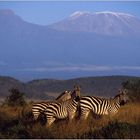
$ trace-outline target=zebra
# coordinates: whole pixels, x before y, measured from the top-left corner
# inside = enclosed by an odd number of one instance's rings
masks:
[[[47,127],[51,126],[55,120],[61,119],[65,119],[68,118],[70,122],[72,120],[74,120],[72,119],[76,116],[77,108],[79,102],[78,102],[80,98],[79,96],[80,94],[80,88],[77,86],[71,94],[73,98],[70,99],[66,101],[62,102],[51,102],[48,106],[44,112],[44,113],[46,116],[47,123],[46,124]]]
[[[101,98],[93,96],[84,96],[80,98],[79,104],[80,104],[79,115],[80,119],[85,120],[86,120],[90,112],[92,112],[97,115],[114,115],[118,112],[120,107],[126,103],[126,98],[127,100],[126,94],[126,90],[119,90],[119,94],[114,97],[113,99],[109,99]]]
[[[79,96],[80,98],[80,86],[74,86],[74,90],[72,94],[71,95],[71,91],[67,91],[67,90],[60,94],[55,100],[56,101],[52,101],[44,102],[34,103],[32,106],[32,110],[33,118],[35,121],[38,120],[40,115],[43,114],[44,116],[44,112],[47,108],[51,102],[64,102],[72,98],[74,99],[75,97]]]
[[[42,102],[34,103],[32,106],[32,112],[34,120],[38,120],[40,115],[43,114],[44,110],[46,110],[46,109],[51,102],[52,102],[54,101],[49,101],[47,102]],[[58,96],[55,100],[56,103],[56,101],[60,102],[65,101],[71,98],[71,91],[66,91],[68,90],[64,91],[61,95],[62,96]]]

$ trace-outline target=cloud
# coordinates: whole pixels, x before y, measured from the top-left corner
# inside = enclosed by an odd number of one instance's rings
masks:
[[[116,70],[140,70],[140,66],[114,66],[113,69]]]
[[[113,70],[117,71],[121,71],[134,70],[138,71],[140,70],[140,66],[106,66],[90,65],[83,64],[79,65],[75,65],[69,64],[71,65],[65,65],[65,66],[61,64],[59,67],[59,65],[53,66],[38,67],[34,68],[30,68],[20,69],[22,71],[28,71],[41,72],[45,72],[49,71],[47,72],[67,71],[71,72],[78,71],[88,71],[86,72],[90,71],[88,72],[97,71],[97,72],[104,71],[113,71]]]

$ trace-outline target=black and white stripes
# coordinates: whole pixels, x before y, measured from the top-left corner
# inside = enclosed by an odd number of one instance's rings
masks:
[[[50,126],[55,120],[59,119],[63,119],[67,118],[70,120],[71,120],[75,117],[77,109],[78,103],[79,105],[80,95],[80,90],[79,86],[75,86],[73,92],[71,94],[71,99],[67,100],[63,102],[54,102],[50,103],[44,112],[45,116],[46,114],[47,124],[45,125]]]
[[[67,117],[71,120],[73,119],[76,113],[77,109],[78,101],[80,98],[80,87],[78,86],[74,86],[74,89],[72,93],[70,92],[72,91],[66,91],[64,92],[53,101],[49,102],[42,102],[33,104],[32,109],[32,113],[34,117],[34,120],[37,120],[41,114],[45,115],[47,119],[47,125],[51,125],[56,119],[68,118]]]
[[[38,115],[42,114],[46,116],[47,121],[46,125],[49,126],[56,120],[59,119],[63,119],[67,118],[70,120],[72,120],[76,115],[77,114],[79,115],[81,119],[87,119],[88,116],[90,112],[93,112],[94,114],[101,115],[112,115],[116,114],[119,110],[120,107],[126,103],[126,90],[119,90],[119,94],[118,94],[113,98],[109,99],[92,96],[84,96],[80,97],[80,87],[79,86],[75,87],[72,93],[67,91],[66,91],[59,96],[58,96],[57,100],[60,99],[60,101],[43,102],[37,103],[32,106],[32,111],[35,120],[40,116]]]
[[[37,120],[40,114],[44,112],[45,109],[46,111],[46,109],[49,104],[49,102],[41,102],[33,104],[32,109],[32,113],[35,121],[36,120]]]
[[[47,108],[44,113],[46,116],[47,122],[47,126],[50,126],[56,119],[60,119],[69,118],[67,119],[71,120],[75,117],[77,109],[78,102],[79,101],[75,99],[77,98],[73,99],[72,98],[64,102],[58,103],[60,102],[54,102],[50,103],[48,107]]]
[[[69,91],[65,91],[60,95],[62,96],[58,96],[55,100],[56,101],[52,101],[44,102],[34,103],[32,106],[32,113],[35,121],[36,120],[37,120],[40,114],[41,114],[47,109],[48,105],[52,102],[58,101],[59,102],[65,101],[69,99],[71,99],[71,92]]]
[[[99,115],[112,115],[116,114],[121,106],[122,105],[126,102],[126,98],[125,91],[120,91],[120,93],[112,99],[108,99],[102,98],[91,96],[87,96],[81,97],[80,102],[80,117],[83,119],[87,119],[88,116],[90,112],[92,112]]]

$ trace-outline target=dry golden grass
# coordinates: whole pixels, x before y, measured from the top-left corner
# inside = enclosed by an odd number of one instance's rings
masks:
[[[67,122],[63,121],[60,123],[55,123],[51,129],[52,135],[57,136],[57,138],[77,138],[81,137],[82,134],[87,133],[90,131],[93,131],[101,129],[102,127],[106,127],[110,122],[115,122],[115,121],[128,123],[131,124],[139,124],[140,126],[140,104],[136,103],[134,104],[129,104],[122,107],[116,115],[112,117],[106,116],[99,117],[93,118],[92,114],[90,114],[89,118],[88,116],[88,120],[82,121],[78,121],[76,120],[71,123],[67,124]]]
[[[18,117],[19,113],[20,111],[21,113],[22,107],[13,107],[5,106],[7,107],[2,107],[1,106],[0,111],[1,116],[2,114],[6,117],[10,119],[13,119]]]
[[[127,122],[132,124],[136,124],[140,123],[140,103],[130,103],[132,104],[127,104],[121,108],[114,118],[121,122]]]
[[[116,121],[121,122],[126,122],[132,124],[140,124],[140,109],[139,111],[140,104],[128,104],[121,108],[119,112],[114,116],[113,117],[105,116],[93,118],[92,113],[90,115],[87,120],[83,121],[80,121],[74,120],[71,122],[65,121],[67,120],[58,121],[53,124],[54,125],[45,131],[49,131],[51,136],[56,136],[53,138],[81,138],[81,137],[84,133],[93,132],[93,131],[101,129],[103,127],[107,126],[109,123],[110,122]],[[38,127],[36,127],[35,129],[36,131]]]
[[[91,113],[87,120],[83,121],[77,120],[76,119],[71,122],[70,122],[67,120],[60,120],[55,122],[50,128],[46,128],[46,127],[41,125],[38,123],[34,123],[31,125],[27,118],[27,120],[24,119],[25,116],[23,115],[21,120],[20,126],[17,127],[17,129],[23,129],[27,132],[29,136],[26,138],[86,138],[86,134],[93,133],[93,135],[95,131],[100,130],[104,127],[108,126],[110,122],[114,122],[117,121],[119,122],[140,125],[140,103],[135,103],[131,104],[128,104],[122,107],[116,115],[112,117],[107,116],[97,117],[95,119]],[[1,107],[0,110],[0,119],[18,119],[21,114],[22,110],[26,115],[26,112],[29,112],[30,110],[31,105],[27,105],[29,106],[24,107],[24,112],[22,107]],[[16,137],[14,138],[18,138],[20,137]],[[90,137],[91,136],[87,137],[90,138]],[[118,137],[121,138],[121,137],[122,136]],[[3,113],[3,117],[2,115]]]

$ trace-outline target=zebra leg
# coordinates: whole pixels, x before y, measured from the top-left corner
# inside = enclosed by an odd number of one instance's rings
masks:
[[[72,121],[76,114],[76,112],[70,112],[68,116],[70,121]]]
[[[50,127],[56,119],[53,117],[49,118],[51,117],[48,118],[47,116],[47,120],[46,127]]]
[[[81,109],[80,119],[82,120],[86,120],[88,118],[90,111],[90,110]]]
[[[38,118],[40,114],[39,112],[33,112],[33,119],[36,121]]]
[[[35,108],[32,108],[33,119],[36,121],[38,120],[39,116],[40,115],[42,111],[40,109],[33,107]]]

